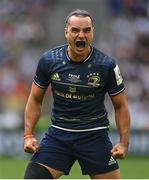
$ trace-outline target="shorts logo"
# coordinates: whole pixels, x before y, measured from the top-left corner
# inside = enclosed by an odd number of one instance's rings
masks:
[[[111,156],[109,161],[108,164],[109,166],[116,163],[115,159]]]

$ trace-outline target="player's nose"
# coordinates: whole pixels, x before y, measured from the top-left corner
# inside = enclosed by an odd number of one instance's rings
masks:
[[[83,31],[79,31],[78,36],[80,39],[83,39],[84,37],[85,36]]]

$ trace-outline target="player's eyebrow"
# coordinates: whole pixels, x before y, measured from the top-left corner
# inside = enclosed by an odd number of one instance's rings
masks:
[[[79,28],[75,27],[71,27],[71,31],[74,32],[79,32],[81,30]]]
[[[82,29],[75,27],[71,27],[71,31],[74,32],[78,32]],[[91,27],[85,27],[87,28],[83,28],[82,31],[85,32],[90,32],[91,31]]]

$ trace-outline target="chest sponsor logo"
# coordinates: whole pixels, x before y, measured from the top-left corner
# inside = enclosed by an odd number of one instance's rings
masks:
[[[80,75],[73,74],[69,74],[67,80],[74,83],[77,83],[81,81],[80,79]]]
[[[99,73],[89,73],[91,74],[87,75],[88,81],[88,85],[90,85],[94,87],[96,87],[100,86],[100,80]]]
[[[81,101],[93,99],[95,98],[95,94],[94,93],[86,95],[80,95],[76,93],[72,92],[74,93],[68,92],[63,92],[55,90],[54,93],[57,95],[66,99],[80,100]]]

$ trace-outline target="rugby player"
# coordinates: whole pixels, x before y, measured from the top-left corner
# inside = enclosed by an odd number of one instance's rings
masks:
[[[63,174],[68,175],[76,159],[80,164],[83,175],[88,175],[93,179],[120,179],[120,173],[117,158],[122,159],[126,156],[128,150],[129,140],[130,118],[124,84],[118,65],[115,59],[93,46],[93,32],[94,30],[93,19],[89,12],[78,9],[71,12],[66,19],[66,25],[64,31],[68,43],[51,49],[43,54],[40,59],[37,68],[33,81],[30,94],[26,105],[25,112],[24,147],[25,152],[34,153],[26,169],[24,179],[56,179],[62,176]],[[54,99],[51,118],[52,124],[47,130],[39,146],[34,135],[34,129],[39,119],[41,111],[43,98],[49,85],[51,85]],[[118,144],[113,146],[109,137],[109,123],[108,114],[104,102],[106,92],[108,93],[114,107],[115,113],[115,119],[120,138]]]

